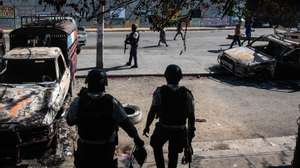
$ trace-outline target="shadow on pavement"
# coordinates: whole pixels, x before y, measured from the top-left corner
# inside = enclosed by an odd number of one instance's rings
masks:
[[[228,47],[232,44],[228,43],[230,44],[221,44],[218,46],[224,47]]]
[[[156,45],[151,45],[149,46],[145,46],[141,48],[158,48],[160,46]]]
[[[126,65],[120,65],[122,66],[117,66],[109,68],[105,68],[103,69],[107,72],[111,71],[115,71],[122,70],[131,69],[131,67]]]
[[[119,65],[121,66],[116,66],[108,68],[104,68],[103,70],[107,72],[111,71],[124,70],[129,69],[132,67],[125,65]],[[86,68],[78,68],[77,71],[87,71],[95,69],[99,69],[95,67],[88,67]]]
[[[211,67],[210,66],[209,71],[217,75],[214,75],[210,77],[209,78],[221,83],[226,84],[232,86],[242,86],[251,87],[273,91],[289,93],[292,93],[300,91],[300,79],[294,79],[293,77],[289,78],[283,77],[285,78],[281,78],[279,77],[276,79],[272,79],[255,77],[251,78],[241,78],[237,77],[232,74],[231,74],[224,69],[218,65],[215,65]]]
[[[223,50],[224,52],[224,50],[220,48],[221,49],[215,50],[208,50],[208,52],[213,53],[221,53]]]
[[[291,168],[291,166],[286,165],[284,166],[271,166],[267,168]]]
[[[88,67],[86,68],[78,68],[77,71],[84,71],[96,69],[98,68],[94,67]]]

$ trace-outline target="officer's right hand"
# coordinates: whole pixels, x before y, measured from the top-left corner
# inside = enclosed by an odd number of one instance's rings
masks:
[[[150,131],[149,127],[145,127],[145,129],[143,131],[143,135],[147,137],[149,137],[149,131]]]

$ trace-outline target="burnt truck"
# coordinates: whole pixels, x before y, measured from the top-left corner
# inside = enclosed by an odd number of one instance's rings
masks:
[[[76,70],[76,33],[77,29],[75,25],[67,20],[54,20],[36,20],[15,30],[10,33],[10,51],[5,54],[1,60],[0,71],[0,161],[11,160],[18,164],[27,159],[38,158],[51,149],[56,150],[58,134],[58,123],[64,110],[64,103],[68,96],[71,92]]]
[[[290,40],[276,34],[266,35],[260,37],[253,41],[247,46],[239,47],[226,50],[221,53],[218,57],[218,61],[221,66],[235,75],[239,77],[244,77],[263,76],[274,77],[280,74],[285,70],[297,72],[300,70],[300,43],[297,41]]]

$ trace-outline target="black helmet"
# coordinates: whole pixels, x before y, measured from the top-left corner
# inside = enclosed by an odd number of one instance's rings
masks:
[[[164,75],[166,79],[168,84],[178,84],[179,82],[182,78],[182,73],[181,69],[178,65],[172,64],[170,65],[168,65],[165,71]]]
[[[105,71],[101,70],[94,69],[94,70],[89,71],[88,76],[86,78],[85,83],[89,84],[88,85],[88,88],[89,92],[103,92],[105,90],[105,86],[107,86],[108,85],[107,76]]]
[[[132,27],[132,31],[136,31],[137,29],[137,25],[136,24],[132,24],[131,29]]]

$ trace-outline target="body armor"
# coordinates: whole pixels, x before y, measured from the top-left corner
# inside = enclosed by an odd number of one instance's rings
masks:
[[[186,120],[188,116],[187,107],[187,95],[188,91],[189,90],[184,87],[180,87],[179,89],[174,90],[171,88],[167,86],[162,86],[161,89],[161,100],[162,108],[158,115],[161,123],[167,125],[184,125],[186,124]]]
[[[92,97],[88,95],[87,90],[83,89],[80,94],[79,109],[78,118],[79,116],[78,129],[78,133],[81,139],[88,141],[96,141],[102,142],[106,140],[108,141],[112,138],[112,136],[116,135],[117,127],[115,123],[112,118],[113,106],[113,96],[106,94],[103,96]]]

